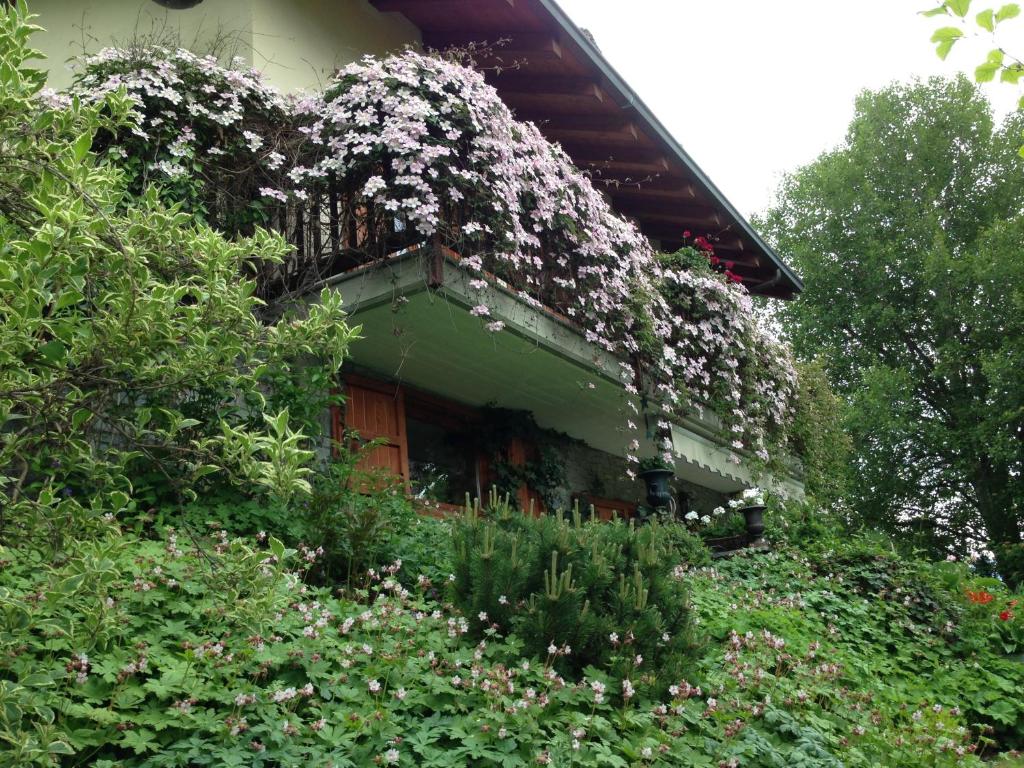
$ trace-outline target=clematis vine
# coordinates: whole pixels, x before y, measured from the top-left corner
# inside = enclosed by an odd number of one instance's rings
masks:
[[[108,49],[87,60],[74,92],[94,100],[123,87],[135,104],[136,130],[107,140],[108,157],[160,182],[175,195],[193,195],[193,208],[227,228],[272,222],[290,232],[300,220],[310,227],[345,229],[346,258],[364,263],[383,260],[409,245],[438,240],[455,254],[477,299],[471,311],[489,332],[506,329],[492,301],[498,287],[536,308],[551,310],[570,320],[591,343],[617,356],[629,412],[639,415],[647,404],[663,423],[696,413],[713,412],[721,421],[736,462],[741,453],[765,463],[785,444],[797,380],[787,349],[758,323],[753,300],[733,272],[734,264],[717,259],[711,237],[684,232],[688,246],[674,254],[659,254],[634,225],[617,214],[587,176],[533,124],[518,120],[480,73],[449,59],[409,51],[384,58],[366,57],[341,69],[322,93],[284,99],[253,71],[232,69],[182,50],[153,49],[130,51]],[[632,418],[624,432],[629,457],[640,448],[638,419]],[[320,277],[339,266],[330,254],[316,253],[315,272]],[[655,450],[673,460],[669,429],[658,429]],[[226,191],[246,197],[225,214],[216,208]],[[212,188],[196,193],[190,183],[199,166]],[[327,223],[322,212],[328,198],[338,210]]]

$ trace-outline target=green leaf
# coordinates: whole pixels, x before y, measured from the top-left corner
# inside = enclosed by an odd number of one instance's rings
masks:
[[[987,9],[977,14],[976,19],[978,25],[989,32],[993,32],[995,27],[995,23],[993,19],[994,13],[992,9]]]
[[[969,11],[971,3],[971,0],[946,0],[945,4],[953,14],[961,18],[965,17]]]
[[[86,132],[80,136],[73,144],[73,152],[76,162],[81,162],[87,155],[92,145],[93,136],[91,132]]]
[[[1016,17],[1020,14],[1020,8],[1018,4],[1014,3],[1010,3],[1002,6],[995,14],[995,20],[997,23]]]
[[[84,409],[78,409],[73,412],[71,419],[72,429],[77,430],[81,428],[93,415],[91,411]]]
[[[66,742],[61,740],[51,742],[46,749],[51,754],[70,755],[74,755],[75,753],[74,749]]]
[[[939,58],[945,60],[956,41],[964,36],[962,30],[956,27],[944,27],[937,29],[930,40],[938,44],[936,50]]]
[[[1024,66],[1018,64],[1014,64],[1003,68],[1000,77],[1001,82],[1017,84],[1024,75]]]
[[[41,356],[49,362],[54,363],[62,361],[67,356],[67,347],[61,342],[57,340],[52,340],[40,346],[37,350]]]
[[[268,541],[269,548],[273,554],[277,557],[279,561],[283,559],[285,552],[285,548],[283,543],[275,537],[271,536]]]
[[[19,679],[18,683],[26,687],[47,687],[52,686],[54,682],[50,674],[42,672],[36,672]]]
[[[993,80],[997,71],[1000,69],[1001,65],[991,62],[986,62],[975,68],[975,80],[979,83],[989,82]]]
[[[919,13],[925,17],[933,17],[941,15],[949,15],[949,12],[944,2],[943,4],[937,7],[927,11],[923,11]]]
[[[959,27],[947,26],[936,29],[931,38],[931,42],[941,42],[949,40],[955,40],[964,36],[963,32]]]

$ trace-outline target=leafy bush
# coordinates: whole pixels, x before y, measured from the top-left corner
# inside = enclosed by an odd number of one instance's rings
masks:
[[[317,564],[316,577],[322,583],[361,584],[368,570],[390,563],[395,559],[398,540],[412,525],[414,513],[401,480],[381,471],[359,470],[358,453],[346,454],[329,463],[317,479],[309,499],[302,502],[299,517],[303,522],[305,547]]]
[[[471,508],[453,523],[454,557],[453,593],[456,604],[469,619],[475,636],[481,637],[491,630],[506,634],[513,632],[524,640],[526,650],[577,676],[590,665],[622,679],[640,677],[654,679],[656,669],[666,681],[684,673],[692,648],[690,615],[679,575],[680,553],[675,543],[683,536],[656,522],[638,527],[631,521],[585,521],[578,510],[569,520],[562,513],[533,517],[514,509],[492,491],[487,509]]]
[[[353,451],[340,444],[330,461],[317,466],[310,493],[282,503],[264,494],[255,497],[233,488],[216,485],[178,513],[171,511],[157,515],[156,523],[185,526],[191,531],[226,530],[230,536],[263,537],[271,530],[288,545],[299,549],[311,566],[307,576],[317,583],[331,585],[361,586],[368,571],[390,564],[398,557],[399,545],[406,540],[416,518],[402,483],[381,470],[360,468],[361,458],[377,444],[372,442]]]
[[[152,191],[130,197],[123,173],[99,163],[90,148],[98,130],[117,130],[125,121],[130,104],[117,93],[94,105],[51,106],[39,96],[45,74],[24,64],[32,55],[24,7],[5,4],[0,13],[0,208],[0,317],[4,318],[0,335],[0,452],[0,540],[42,539],[58,551],[96,527],[104,514],[132,513],[167,498],[179,502],[188,497],[199,478],[215,473],[285,495],[308,488],[310,454],[304,436],[289,425],[287,410],[272,414],[265,407],[266,376],[302,365],[337,372],[351,337],[336,294],[324,292],[319,303],[295,308],[272,321],[260,321],[254,283],[246,276],[254,261],[280,263],[290,250],[281,238],[261,231],[232,242],[179,210],[163,206]]]

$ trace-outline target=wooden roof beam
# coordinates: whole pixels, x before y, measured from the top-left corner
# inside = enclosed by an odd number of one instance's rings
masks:
[[[425,6],[429,7],[432,11],[439,12],[446,8],[455,9],[463,5],[462,0],[369,0],[370,4],[380,12],[396,12],[403,13],[415,6],[421,8]],[[499,0],[510,8],[514,8],[517,0]]]
[[[493,48],[477,56],[479,64],[492,67],[499,63],[510,66],[519,61],[542,61],[561,60],[563,56],[562,46],[556,38],[549,34],[532,32],[499,32],[492,35],[477,33],[472,34],[423,31],[423,42],[425,46],[439,50],[456,47],[463,47],[491,43]],[[506,40],[508,44],[500,45],[496,43]]]
[[[643,178],[651,175],[667,173],[671,168],[668,161],[663,155],[649,161],[637,160],[595,159],[583,159],[574,156],[570,153],[576,165],[582,169],[591,172],[599,180],[606,175],[612,175],[629,178]]]
[[[582,97],[603,103],[608,97],[597,82],[589,78],[567,77],[544,77],[513,75],[490,78],[503,100],[541,96]]]
[[[722,225],[722,218],[720,212],[712,206],[697,204],[690,202],[681,202],[663,198],[656,198],[652,200],[639,200],[635,198],[616,198],[612,192],[613,204],[616,210],[639,218],[650,217],[658,217],[669,220],[688,219],[703,219],[713,222],[716,229],[720,229]]]

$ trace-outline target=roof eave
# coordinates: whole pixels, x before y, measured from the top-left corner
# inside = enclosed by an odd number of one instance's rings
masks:
[[[794,294],[803,290],[803,282],[761,237],[702,170],[627,83],[607,61],[585,34],[576,25],[554,0],[536,0],[552,16],[607,80],[625,96],[628,103],[665,144],[726,213],[735,220],[745,236],[764,252],[780,272]]]

